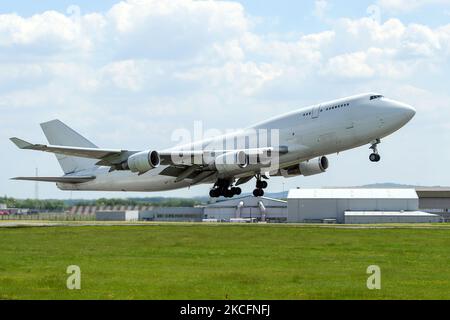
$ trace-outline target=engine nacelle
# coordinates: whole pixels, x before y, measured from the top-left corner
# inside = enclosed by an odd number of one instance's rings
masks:
[[[242,169],[247,167],[249,163],[249,159],[247,154],[243,151],[235,151],[231,152],[225,153],[224,154],[217,156],[213,163],[214,168],[220,173],[226,173]]]
[[[274,175],[274,176],[293,177],[301,175],[305,176],[309,176],[319,174],[325,172],[329,166],[329,162],[326,156],[317,158],[313,159],[306,162],[302,162],[295,166],[284,169],[280,169],[278,173]]]
[[[152,169],[157,168],[160,164],[160,157],[158,151],[144,151],[131,155],[128,159],[126,163],[129,170],[133,172],[144,173]]]
[[[299,169],[300,173],[304,176],[309,176],[319,174],[324,172],[328,169],[329,165],[329,161],[328,161],[327,157],[323,156],[323,157],[316,158],[311,160],[307,162],[303,162],[299,164]]]

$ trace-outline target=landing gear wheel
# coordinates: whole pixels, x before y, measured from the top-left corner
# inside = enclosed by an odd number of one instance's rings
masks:
[[[254,177],[256,177],[256,189],[266,189],[268,187],[268,183],[267,181],[263,181],[262,178],[261,174],[258,174]],[[266,179],[268,179],[267,177]]]
[[[258,182],[257,180],[256,187],[258,189],[266,189],[268,187],[268,183],[265,181],[261,181],[260,179]]]
[[[379,154],[373,153],[369,156],[369,160],[372,162],[379,162],[381,160],[381,156]]]
[[[228,189],[224,191],[224,197],[228,198],[232,198],[235,195],[232,189]]]
[[[232,193],[235,195],[240,195],[242,192],[241,188],[236,187],[232,187],[234,188],[231,188]]]
[[[370,154],[369,159],[371,162],[379,162],[381,159],[381,157],[378,152],[377,146],[381,143],[380,139],[377,139],[373,141],[372,140],[370,148],[373,152],[374,153]]]
[[[256,189],[253,191],[253,195],[256,197],[260,197],[264,196],[264,190],[260,189]]]
[[[211,198],[219,198],[221,196],[221,192],[220,189],[216,188],[218,189],[214,189],[210,190],[209,194]]]

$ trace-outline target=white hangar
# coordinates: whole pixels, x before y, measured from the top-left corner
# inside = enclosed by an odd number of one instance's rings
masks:
[[[96,211],[95,216],[96,220],[99,221],[138,221],[139,219],[139,211],[135,210],[127,210],[119,211],[107,210],[105,211]]]
[[[289,191],[288,198],[288,222],[307,223],[321,223],[325,221],[334,221],[338,223],[345,223],[345,215],[354,212],[374,212],[395,212],[400,214],[403,212],[417,212],[419,208],[419,197],[414,189],[337,189],[294,189]],[[373,223],[377,222],[377,216],[373,214]]]
[[[204,209],[204,219],[213,219],[229,221],[231,219],[254,219],[257,221],[287,222],[287,203],[285,201],[264,197],[257,198],[249,195],[244,197],[221,201],[207,205]]]

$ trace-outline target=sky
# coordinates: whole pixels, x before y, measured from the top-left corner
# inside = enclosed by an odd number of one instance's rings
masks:
[[[450,137],[450,0],[392,0],[350,1],[346,0],[276,1],[247,0],[237,1],[179,0],[78,1],[72,0],[10,1],[0,0],[0,146],[1,150],[0,194],[21,198],[34,198],[35,183],[11,181],[14,176],[34,175],[37,167],[41,176],[61,175],[62,171],[53,155],[19,150],[9,141],[9,137],[16,136],[38,143],[46,142],[38,124],[53,119],[60,119],[101,147],[142,150],[167,148],[175,144],[173,133],[180,129],[193,130],[195,121],[202,121],[205,130],[216,129],[223,131],[245,127],[270,117],[308,105],[364,92],[375,91],[412,105],[417,109],[416,117],[406,126],[383,141],[379,148],[383,160],[378,164],[369,163],[369,146],[330,156],[330,170],[314,177],[271,178],[268,191],[275,192],[297,187],[352,186],[381,182],[424,185],[449,185]],[[210,186],[202,186],[162,193],[141,193],[69,192],[60,191],[52,184],[39,183],[39,198],[76,198],[162,196],[206,196]],[[251,191],[254,186],[249,182],[243,191]]]

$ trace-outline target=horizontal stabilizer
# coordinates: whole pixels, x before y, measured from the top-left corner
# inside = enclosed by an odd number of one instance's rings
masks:
[[[16,137],[12,137],[14,138],[10,138],[10,139],[18,148],[23,149],[31,148],[33,146],[32,144],[28,142],[23,140]]]
[[[64,176],[62,177],[18,177],[10,179],[12,180],[17,180],[34,181],[47,182],[64,183],[68,183],[75,184],[87,182],[95,179],[97,177],[93,176],[72,176],[74,177],[68,176]]]

